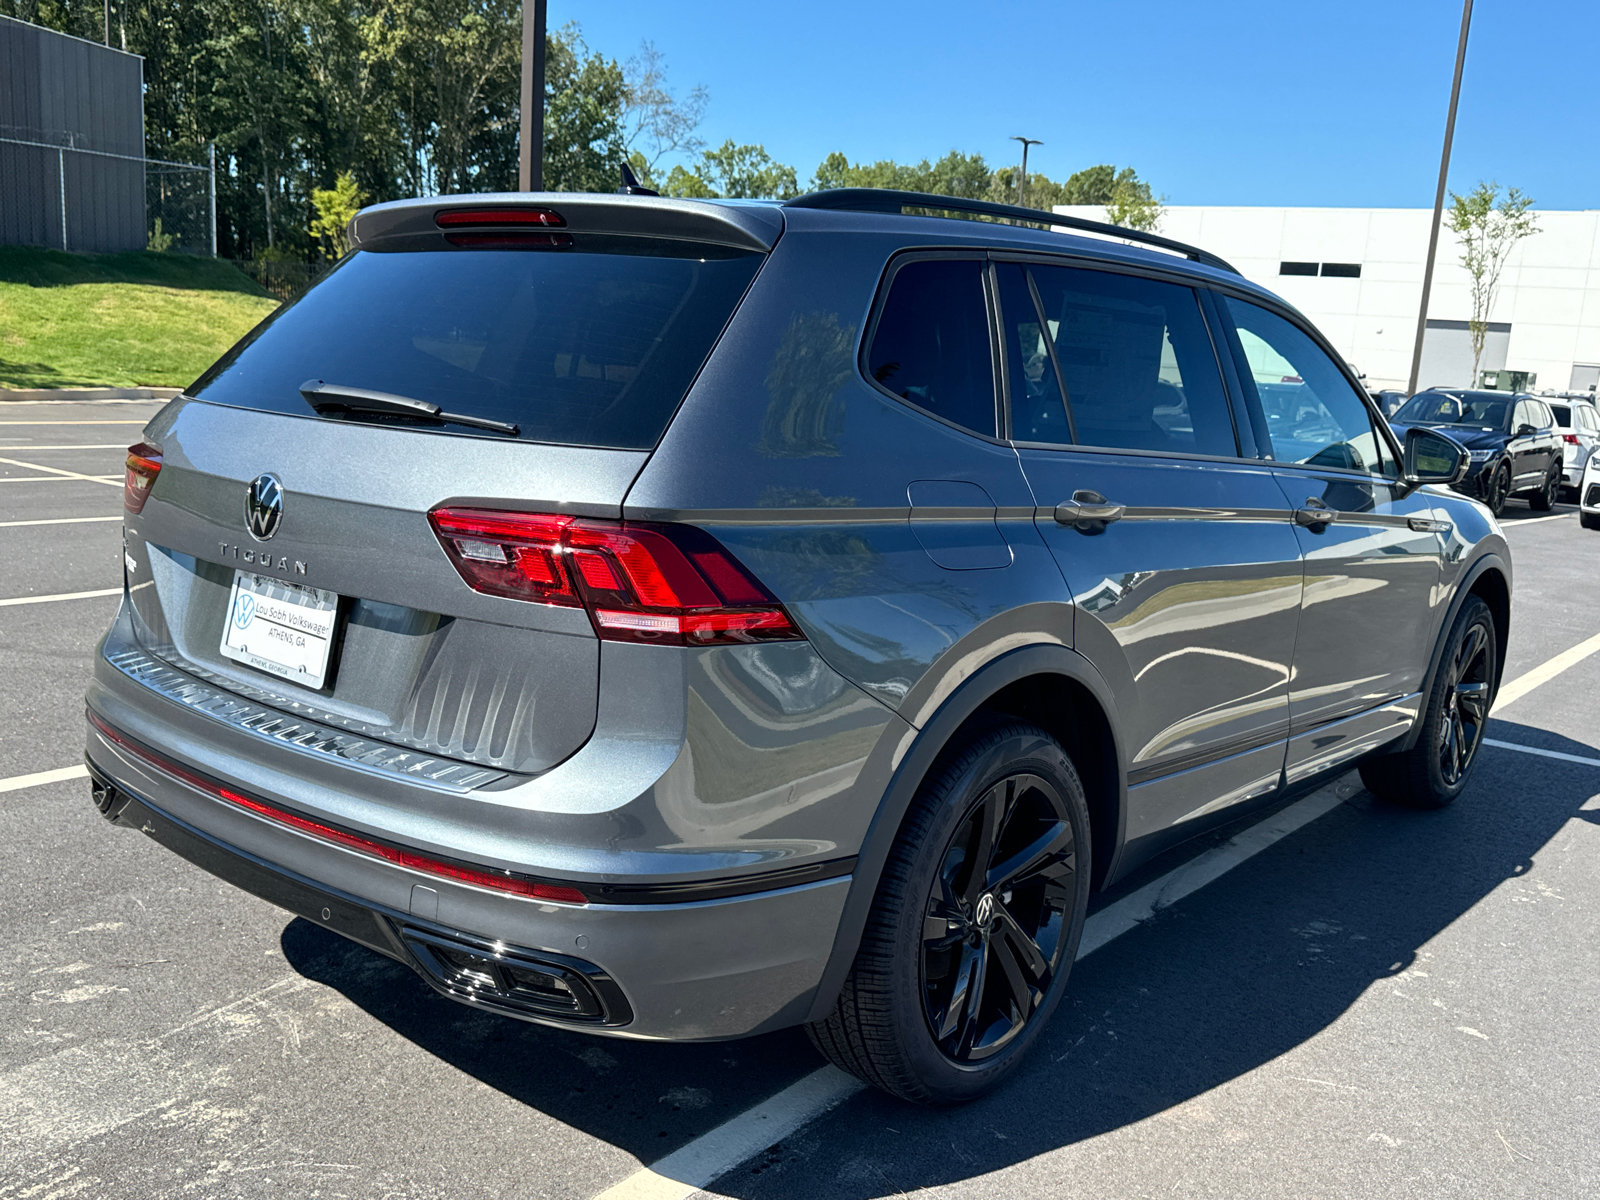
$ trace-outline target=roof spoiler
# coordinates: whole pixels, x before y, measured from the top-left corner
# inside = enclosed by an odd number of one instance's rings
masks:
[[[490,210],[540,209],[556,217],[543,225],[568,232],[642,236],[706,243],[759,252],[770,251],[783,230],[783,218],[778,206],[729,204],[638,195],[546,193],[491,193],[432,197],[391,202],[363,209],[348,225],[351,249],[377,249],[387,240],[441,233],[436,219],[441,213],[480,210],[492,217]],[[526,229],[524,222],[506,222],[504,229]],[[475,228],[496,227],[491,219]]]
[[[1225,260],[1200,248],[1152,233],[1033,208],[935,194],[871,188],[844,188],[811,193],[786,202],[784,207],[790,207],[845,211],[902,214],[907,209],[923,209],[988,216],[1068,228],[1138,243],[1180,254],[1201,264],[1237,275],[1241,273]]]

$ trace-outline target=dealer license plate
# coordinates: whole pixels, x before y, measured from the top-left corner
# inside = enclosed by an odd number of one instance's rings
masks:
[[[339,597],[332,591],[289,584],[273,578],[236,570],[220,652],[225,656],[309,688],[321,689],[327,674]]]

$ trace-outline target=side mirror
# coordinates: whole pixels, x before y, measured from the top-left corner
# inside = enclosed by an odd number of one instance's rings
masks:
[[[1525,437],[1537,435],[1538,431],[1535,427],[1529,424],[1523,424],[1518,427],[1513,436],[1518,437]]]
[[[1467,450],[1453,439],[1433,429],[1412,427],[1407,430],[1404,448],[1404,475],[1407,483],[1417,485],[1433,483],[1454,484],[1464,477],[1470,464],[1470,456]]]

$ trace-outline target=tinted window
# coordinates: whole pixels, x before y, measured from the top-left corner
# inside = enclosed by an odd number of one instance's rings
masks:
[[[1241,364],[1241,381],[1259,409],[1270,438],[1273,455],[1277,460],[1394,475],[1394,464],[1359,393],[1334,363],[1303,330],[1262,307],[1230,297],[1222,298],[1234,322],[1245,362]]]
[[[974,260],[921,260],[907,263],[896,272],[869,350],[868,369],[875,381],[895,395],[956,424],[993,437],[996,433],[994,381],[982,261]]]
[[[1012,434],[1015,440],[1051,443],[1071,442],[1070,428],[1046,334],[1038,312],[1024,267],[1013,262],[998,265],[1002,318],[1008,363]]]
[[[1130,276],[1065,267],[1035,266],[1030,269],[1038,289],[1049,334],[1053,338],[1066,398],[1079,443],[1092,446],[1231,456],[1237,454],[1237,444],[1215,354],[1194,291],[1187,287]]]
[[[1473,426],[1485,429],[1503,429],[1511,406],[1508,400],[1430,391],[1419,393],[1399,409],[1393,419],[1399,423],[1435,423]]]
[[[309,378],[425,400],[451,412],[512,422],[527,440],[643,449],[654,445],[760,264],[763,256],[711,247],[575,234],[575,244],[564,248],[451,249],[357,252],[295,303],[281,310],[202,377],[189,393],[219,403],[306,415],[312,411],[297,390]]]
[[[1550,409],[1558,425],[1564,428],[1569,428],[1573,427],[1572,408],[1562,405],[1549,405]]]

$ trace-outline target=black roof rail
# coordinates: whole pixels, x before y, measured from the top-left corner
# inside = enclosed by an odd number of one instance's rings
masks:
[[[1242,274],[1228,262],[1205,250],[1152,233],[1033,208],[950,196],[875,188],[842,188],[810,193],[785,202],[783,207],[900,214],[907,208],[930,209],[1006,218],[1063,227],[1141,243],[1177,253],[1199,263],[1237,275]]]

